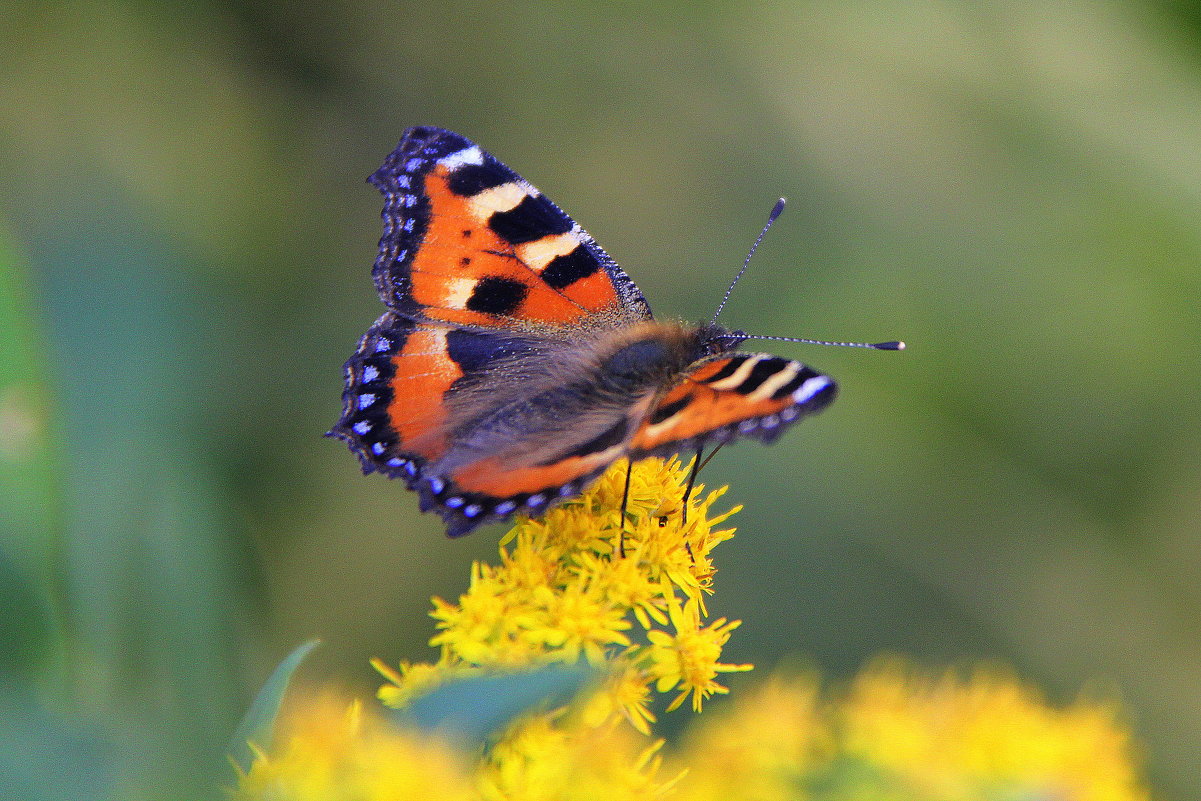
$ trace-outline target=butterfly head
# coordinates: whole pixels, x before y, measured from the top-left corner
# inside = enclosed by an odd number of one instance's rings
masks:
[[[696,333],[698,353],[696,358],[701,358],[719,355],[732,350],[748,338],[746,332],[739,330],[729,330],[714,323],[707,323],[699,326]]]

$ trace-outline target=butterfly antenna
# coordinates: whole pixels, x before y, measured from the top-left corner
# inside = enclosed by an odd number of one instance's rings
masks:
[[[752,335],[739,333],[736,337],[740,340],[754,339],[780,341],[829,346],[853,347],[873,349],[898,351],[905,350],[906,346],[903,341],[890,341],[874,343],[858,342],[831,341],[801,338],[759,335]]]
[[[741,268],[728,287],[722,300],[710,321],[710,325],[714,324],[727,302],[735,286],[746,271],[753,255],[769,229],[782,212],[786,202],[784,198],[780,198],[773,208],[765,225],[751,247]]]

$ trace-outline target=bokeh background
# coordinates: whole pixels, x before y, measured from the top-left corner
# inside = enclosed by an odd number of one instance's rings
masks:
[[[1125,703],[1158,798],[1201,799],[1201,366],[1201,4],[1181,1],[750,3],[153,2],[7,3],[0,12],[0,610],[3,632],[0,752],[73,799],[98,791],[168,798],[221,774],[220,748],[270,667],[304,638],[326,641],[306,671],[371,691],[369,658],[428,660],[428,596],[460,593],[472,559],[493,555],[499,526],[450,542],[398,484],[362,475],[342,444],[320,437],[340,413],[341,364],[381,307],[369,280],[381,199],[364,181],[410,124],[438,124],[467,134],[527,177],[578,219],[635,278],[660,316],[706,319],[778,195],[791,200],[722,318],[760,334],[909,342],[905,354],[779,345],[841,381],[839,403],[768,448],[749,443],[723,450],[703,478],[745,505],[738,540],[722,549],[714,613],[742,619],[728,656],[765,668],[796,656],[839,678],[881,651],[900,651],[932,666],[975,658],[1000,659],[1062,701],[1083,690],[1115,694]]]

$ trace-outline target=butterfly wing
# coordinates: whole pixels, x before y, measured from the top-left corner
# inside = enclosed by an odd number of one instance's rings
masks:
[[[556,385],[573,383],[564,372],[581,369],[579,339],[651,319],[649,307],[636,286],[588,234],[526,181],[464,137],[437,128],[412,128],[370,180],[384,194],[384,229],[373,274],[388,311],[375,322],[346,364],[342,417],[329,433],[346,441],[366,471],[403,479],[421,495],[422,509],[435,509],[447,520],[450,535],[464,534],[486,520],[502,518],[520,508],[533,512],[574,493],[619,455],[652,400],[652,394],[622,404],[596,404],[579,388],[586,381],[578,374],[572,391],[556,392]]]
[[[697,448],[709,442],[723,443],[739,437],[751,437],[770,443],[787,427],[805,416],[818,412],[834,400],[838,388],[832,379],[800,362],[765,354],[726,353],[693,364],[687,374],[661,397],[639,427],[630,444],[630,456],[634,459]]]
[[[532,324],[568,325],[595,315],[616,315],[629,319],[650,319],[650,308],[639,290],[607,253],[565,213],[521,177],[466,138],[439,128],[418,127],[407,130],[397,147],[369,179],[384,195],[383,231],[373,275],[383,302],[396,312],[417,320],[438,321],[461,326],[520,327]]]
[[[422,510],[435,510],[445,519],[450,536],[466,534],[482,523],[505,518],[517,510],[535,514],[577,493],[628,449],[629,441],[652,406],[658,388],[650,385],[627,391],[606,386],[585,354],[587,344],[481,329],[458,329],[418,322],[388,311],[372,326],[347,364],[343,417],[330,433],[348,442],[360,459],[365,473],[378,471],[403,480],[420,495]]]

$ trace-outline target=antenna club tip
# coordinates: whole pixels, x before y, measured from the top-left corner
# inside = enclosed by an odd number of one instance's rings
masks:
[[[891,341],[889,342],[874,343],[871,347],[875,349],[884,350],[902,351],[906,349],[906,344],[902,341]]]
[[[782,213],[786,204],[786,199],[782,197],[778,199],[769,216],[769,224],[779,217]]]

